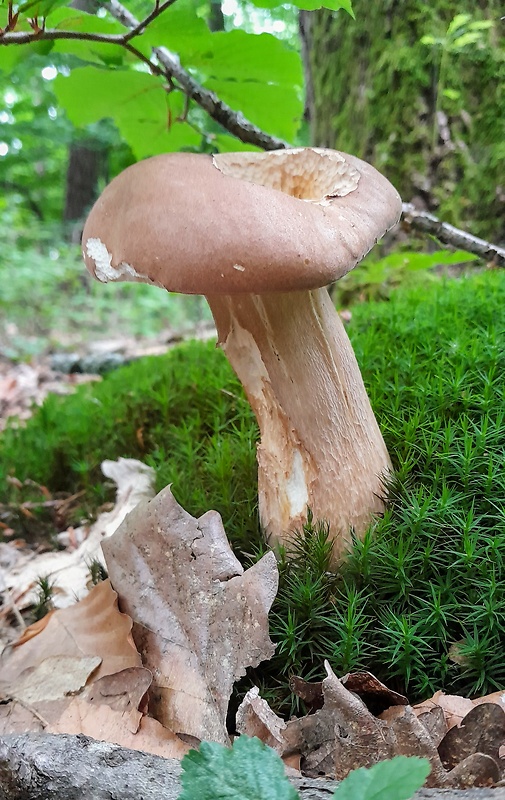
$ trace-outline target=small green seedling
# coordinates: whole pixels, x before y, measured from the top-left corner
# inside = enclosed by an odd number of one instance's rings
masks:
[[[192,751],[183,758],[182,790],[178,800],[298,800],[299,795],[286,776],[283,762],[277,753],[258,739],[240,735],[230,749],[213,742],[202,742],[198,751]],[[430,763],[425,759],[399,756],[389,761],[380,762],[369,769],[361,768],[351,773],[336,789],[330,800],[408,800],[424,783],[430,771]]]
[[[41,576],[36,579],[36,601],[34,605],[33,614],[35,621],[39,621],[49,613],[53,608],[54,581],[53,581],[47,576]]]

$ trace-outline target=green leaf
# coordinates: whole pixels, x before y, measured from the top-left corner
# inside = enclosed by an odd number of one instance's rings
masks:
[[[235,110],[240,111],[253,122],[271,133],[290,140],[295,137],[303,111],[303,71],[299,54],[270,34],[252,34],[239,30],[211,33],[202,19],[197,16],[192,0],[178,0],[177,4],[171,7],[149,27],[142,38],[152,46],[164,46],[177,53],[186,69],[197,70],[199,80]]]
[[[299,126],[303,110],[303,104],[302,95],[292,88],[244,81],[238,82],[231,80],[208,80],[205,85],[217,94],[220,98],[234,109],[242,112],[249,120],[262,129],[287,141],[293,141]]]
[[[23,3],[19,6],[19,12],[22,16],[27,14],[31,17],[46,17],[54,10],[66,5],[69,0],[27,0],[27,2]]]
[[[270,748],[257,739],[240,736],[234,742],[230,749],[216,743],[202,742],[198,751],[190,751],[182,761],[183,772],[181,781],[183,789],[177,800],[237,800],[298,800],[298,794],[286,778],[283,763],[279,756]]]
[[[238,29],[228,32],[218,32],[211,35],[206,47],[195,53],[191,59],[191,65],[210,77],[223,78],[232,78],[236,81],[243,80],[279,84],[303,86],[303,79],[300,55],[269,33],[251,34]]]
[[[169,8],[160,16],[150,24],[140,38],[151,47],[165,46],[170,50],[177,53],[183,62],[190,60],[194,55],[198,54],[201,48],[210,45],[212,35],[203,19],[197,16],[197,12],[192,0],[178,0],[178,2]],[[131,42],[137,46],[138,38]]]
[[[467,46],[473,44],[477,43],[482,41],[482,33],[477,31],[465,33],[458,37],[451,43],[450,48],[453,51],[461,50]]]
[[[378,763],[369,769],[361,768],[350,773],[346,779],[338,786],[333,795],[333,800],[408,800],[424,783],[431,769],[428,759],[399,756],[391,760]]]
[[[471,15],[466,13],[456,14],[455,16],[449,25],[447,31],[447,35],[452,35],[459,32],[462,28],[466,27],[471,20]]]
[[[82,33],[113,34],[124,33],[124,28],[118,22],[98,17],[94,15],[68,8],[60,8],[51,13],[46,26],[58,30],[78,31]],[[108,44],[90,41],[84,41],[65,39],[54,42],[54,52],[70,53],[85,62],[120,66],[125,60],[134,58],[118,45]]]
[[[440,38],[436,38],[431,35],[426,35],[421,38],[421,44],[428,46],[439,46],[443,44],[444,40]]]
[[[315,10],[321,8],[326,8],[335,11],[342,9],[346,11],[351,17],[355,18],[351,0],[292,0],[292,5],[303,10]],[[282,0],[251,0],[252,4],[258,7],[272,9],[283,5]]]
[[[220,152],[236,152],[240,151],[255,152],[262,152],[261,148],[253,146],[238,139],[228,134],[217,134],[212,140],[212,142]]]
[[[158,79],[146,73],[135,70],[98,70],[94,66],[74,69],[69,77],[58,76],[54,82],[55,93],[74,125],[81,127],[104,118],[112,118],[138,159],[160,153],[198,145],[201,138],[186,122],[178,122],[176,118],[182,114],[184,101],[181,95],[168,95]]]
[[[10,74],[22,56],[22,53],[26,53],[25,49],[17,46],[0,46],[0,70],[8,74]]]
[[[488,30],[493,27],[494,24],[492,20],[482,20],[478,21],[474,21],[468,26],[470,30]]]
[[[456,101],[461,95],[461,93],[457,90],[452,89],[448,88],[449,89],[444,89],[442,93],[444,97],[446,97],[450,100]]]

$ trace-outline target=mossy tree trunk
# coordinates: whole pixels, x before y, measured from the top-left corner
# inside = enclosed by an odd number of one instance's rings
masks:
[[[499,239],[505,235],[505,71],[500,0],[437,0],[430,4],[424,0],[354,0],[355,20],[343,12],[320,11],[301,14],[301,28],[309,80],[308,101],[313,143],[351,152],[370,161],[388,176],[407,201],[416,196],[422,199],[428,208],[438,210],[447,219]],[[422,36],[443,37],[454,15],[468,12],[473,20],[491,20],[494,26],[482,32],[480,42],[445,55],[441,70],[441,49],[421,43]]]

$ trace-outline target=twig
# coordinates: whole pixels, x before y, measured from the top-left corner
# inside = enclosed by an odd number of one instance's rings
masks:
[[[418,210],[411,204],[403,203],[402,220],[408,228],[413,228],[432,235],[439,241],[457,248],[463,249],[480,257],[498,267],[505,267],[505,248],[500,247],[440,220],[430,213]]]
[[[150,23],[160,15],[177,0],[165,0],[167,1],[161,4],[156,2],[154,9],[145,19],[127,33],[124,37],[124,41],[129,41],[136,36],[142,34],[143,32]]]
[[[38,30],[0,33],[0,46],[29,44],[34,42],[45,41],[70,40],[89,41],[121,47],[129,52],[139,60],[147,65],[153,74],[159,77],[167,77],[165,70],[151,60],[131,44],[128,35],[116,34],[97,34],[89,32],[71,31],[56,29],[36,29]],[[169,0],[171,4],[175,0]]]

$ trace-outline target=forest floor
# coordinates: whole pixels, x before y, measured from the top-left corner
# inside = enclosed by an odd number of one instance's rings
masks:
[[[74,334],[70,351],[68,342],[63,338],[60,351],[53,341],[50,350],[42,339],[34,354],[27,360],[9,358],[0,351],[0,431],[4,429],[8,419],[15,417],[23,421],[30,417],[35,406],[40,406],[49,393],[67,394],[83,383],[99,380],[101,375],[111,369],[145,356],[162,355],[175,345],[188,338],[206,339],[214,335],[214,328],[211,323],[204,321],[194,326],[184,328],[180,333],[169,329],[150,337],[134,337],[124,333],[90,343]]]

